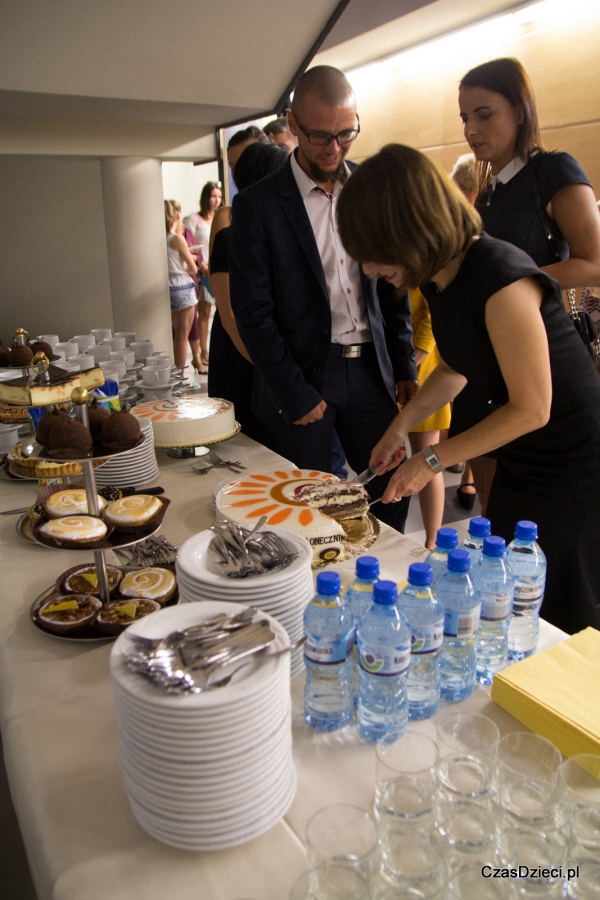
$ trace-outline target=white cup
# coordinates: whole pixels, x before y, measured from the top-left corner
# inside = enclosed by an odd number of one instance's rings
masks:
[[[45,334],[37,336],[37,340],[44,341],[50,345],[54,349],[60,341],[59,335],[55,334]]]
[[[172,358],[168,356],[164,357],[158,357],[154,356],[150,357],[146,360],[146,365],[149,367],[164,368],[171,369],[173,365]]]
[[[66,360],[70,359],[73,356],[79,353],[79,349],[78,344],[74,341],[67,341],[65,342],[60,342],[55,345],[54,349],[56,354],[64,354]]]
[[[109,328],[95,328],[90,330],[90,333],[95,336],[96,344],[104,340],[112,338],[112,330]]]
[[[80,367],[79,363],[72,362],[72,357],[66,361],[61,363],[60,368],[64,371],[73,373],[80,371]]]
[[[80,351],[84,351],[94,347],[96,343],[95,336],[92,334],[84,334],[80,335],[76,335],[71,339],[77,343]]]
[[[100,368],[105,372],[116,372],[119,377],[125,376],[127,367],[124,360],[115,359],[115,358],[111,356],[110,360],[100,362]]]
[[[102,341],[102,346],[109,346],[112,351],[124,350],[126,346],[125,337],[114,337]]]
[[[146,360],[148,356],[152,355],[154,351],[154,346],[153,342],[148,340],[149,341],[142,341],[132,342],[130,346],[134,353],[136,360]]]
[[[81,371],[88,370],[94,368],[95,364],[93,355],[86,353],[80,353],[70,357],[69,361],[70,363],[79,365]]]
[[[162,368],[155,366],[147,366],[142,369],[142,380],[145,385],[159,387],[168,385],[170,373],[170,368]]]
[[[125,363],[127,368],[131,368],[135,363],[135,356],[133,352],[127,349],[124,350],[114,351],[111,352],[111,358],[117,360],[123,360]]]
[[[129,347],[136,339],[136,332],[116,332],[114,336],[118,338],[125,338],[126,347]]]
[[[93,355],[96,366],[101,362],[107,362],[111,360],[111,349],[107,346],[96,345],[95,347],[90,350],[90,354]]]

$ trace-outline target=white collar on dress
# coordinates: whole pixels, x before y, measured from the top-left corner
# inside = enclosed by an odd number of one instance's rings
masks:
[[[507,184],[527,163],[529,160],[517,156],[512,160],[496,175],[491,175],[491,180],[492,190],[495,190],[497,183]]]

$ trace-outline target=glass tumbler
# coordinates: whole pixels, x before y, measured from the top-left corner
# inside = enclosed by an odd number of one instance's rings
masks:
[[[358,872],[334,861],[329,861],[319,865],[301,875],[292,888],[290,895],[290,900],[370,900],[370,892],[365,878]]]
[[[497,788],[497,756],[500,733],[494,722],[486,716],[461,712],[444,715],[437,724],[437,730],[440,758],[436,771],[436,779],[439,790],[440,800],[453,801],[475,800],[490,807]]]
[[[498,749],[499,785],[498,802],[500,813],[506,827],[528,828],[536,832],[547,833],[558,829],[562,825],[558,800],[559,775],[562,758],[557,748],[549,740],[530,732],[517,732],[501,738]]]
[[[322,808],[313,815],[306,826],[306,842],[309,864],[314,867],[326,862],[335,862],[346,865],[358,872],[368,881],[379,867],[379,842],[376,822],[369,812],[357,806],[342,804],[338,804]]]

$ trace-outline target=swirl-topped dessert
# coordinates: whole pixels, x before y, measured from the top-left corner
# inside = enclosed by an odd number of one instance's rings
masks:
[[[167,569],[150,567],[128,573],[120,583],[120,594],[124,597],[134,597],[151,599],[163,604],[176,592],[176,579],[173,573]]]
[[[108,504],[105,513],[105,517],[117,530],[132,532],[147,528],[151,525],[162,510],[162,503],[157,497],[143,494],[137,494],[131,496],[123,497]]]
[[[217,398],[203,397],[188,397],[166,401],[160,400],[145,402],[134,407],[130,412],[136,417],[151,420],[155,444],[162,446],[190,446],[225,438],[234,434],[236,427],[234,408],[231,402]]]
[[[99,543],[106,537],[108,529],[105,523],[97,517],[80,515],[72,515],[49,520],[38,525],[38,533],[43,537],[49,540],[57,546],[79,546]]]
[[[54,493],[44,501],[43,506],[46,513],[49,517],[54,518],[73,515],[87,515],[89,511],[88,508],[87,499],[85,490],[79,489],[69,489]],[[106,507],[106,500],[98,494],[97,500],[100,512]]]

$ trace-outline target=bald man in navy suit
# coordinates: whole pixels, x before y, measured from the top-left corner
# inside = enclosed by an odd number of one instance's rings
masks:
[[[230,265],[231,301],[240,334],[255,366],[253,410],[269,430],[272,448],[301,467],[330,471],[332,429],[336,429],[350,465],[357,473],[368,467],[370,451],[397,413],[396,402],[406,403],[418,388],[408,295],[397,297],[392,285],[367,279],[356,261],[349,257],[341,244],[336,223],[337,198],[352,170],[344,158],[360,130],[353,91],[342,72],[326,65],[310,69],[299,81],[288,117],[289,129],[298,139],[298,147],[281,169],[236,196],[233,202]],[[376,511],[381,519],[403,532],[409,503],[406,497],[396,504],[379,505]],[[391,473],[372,480],[367,488],[373,499],[381,497]]]

